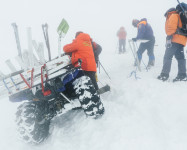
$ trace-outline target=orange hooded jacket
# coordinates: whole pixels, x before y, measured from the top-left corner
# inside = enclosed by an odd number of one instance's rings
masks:
[[[175,34],[178,27],[180,27],[181,29],[182,25],[182,24],[179,14],[176,13],[176,11],[171,11],[173,12],[169,12],[166,19],[165,27],[165,31],[168,36],[173,35],[172,42],[184,45],[185,46],[186,46],[187,38],[187,37],[183,36],[184,35]]]
[[[81,59],[82,61],[82,69],[86,71],[92,71],[96,72],[96,64],[95,59],[91,42],[91,39],[89,35],[85,33],[80,33],[73,41],[71,44],[68,44],[63,47],[64,52],[67,53],[72,53],[71,61],[74,66],[77,66],[78,59]]]

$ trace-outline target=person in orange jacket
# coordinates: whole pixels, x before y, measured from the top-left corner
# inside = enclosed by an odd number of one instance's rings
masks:
[[[178,64],[178,72],[177,76],[173,81],[173,82],[180,81],[185,81],[187,80],[186,75],[186,62],[184,54],[184,46],[185,46],[187,41],[187,37],[178,33],[177,32],[178,27],[182,28],[182,23],[178,11],[179,13],[179,6],[175,8],[170,8],[165,14],[166,19],[165,26],[165,31],[167,35],[166,40],[166,49],[164,57],[163,66],[161,73],[157,78],[160,80],[164,81],[168,80],[170,71],[171,69],[172,58],[174,55],[177,60]]]
[[[96,64],[93,50],[90,36],[87,34],[80,31],[81,32],[77,32],[75,38],[72,43],[68,44],[63,47],[63,49],[65,53],[71,53],[71,61],[74,66],[78,66],[78,59],[81,59],[82,61],[82,66],[81,64],[82,69],[84,72],[84,74],[90,77],[95,88],[97,90],[99,89],[97,84],[95,76],[96,70]]]
[[[119,54],[124,53],[126,50],[125,46],[126,48],[126,39],[127,33],[124,27],[120,27],[120,28],[117,33],[117,35],[119,39]]]

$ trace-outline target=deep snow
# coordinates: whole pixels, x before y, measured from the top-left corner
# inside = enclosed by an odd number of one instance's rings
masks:
[[[23,143],[18,137],[14,120],[16,108],[19,104],[17,103],[10,103],[7,97],[1,98],[0,103],[0,116],[1,120],[0,127],[0,149],[3,150],[34,150],[32,149],[41,150],[107,150],[180,150],[187,150],[187,100],[186,83],[184,82],[175,83],[158,81],[156,78],[161,71],[164,47],[155,47],[156,62],[156,66],[147,72],[143,64],[141,64],[142,72],[137,72],[137,76],[142,79],[137,80],[133,77],[128,77],[133,69],[133,56],[127,44],[128,51],[124,54],[121,55],[117,54],[115,49],[110,51],[103,49],[100,59],[104,67],[111,77],[111,82],[102,69],[99,75],[99,79],[103,84],[108,83],[111,85],[111,92],[106,93],[101,96],[106,111],[102,118],[97,120],[86,118],[82,111],[71,111],[62,116],[54,118],[51,125],[51,135],[45,142],[38,146],[33,146]],[[175,59],[173,62],[171,74],[171,79],[174,78],[177,72],[177,65]],[[143,58],[144,63],[147,64],[147,56],[145,51]]]
[[[56,29],[62,18],[66,19],[70,25],[70,29],[66,37],[62,40],[62,45],[69,43],[72,39],[77,31],[83,31],[89,33],[103,48],[100,59],[103,65],[111,77],[111,82],[102,69],[99,78],[103,84],[110,83],[112,91],[101,96],[105,107],[106,112],[100,120],[87,119],[82,111],[72,111],[60,117],[54,118],[51,125],[51,136],[45,142],[38,146],[33,146],[25,144],[18,138],[15,122],[15,114],[18,103],[10,103],[7,97],[0,97],[0,116],[1,120],[0,127],[0,150],[44,150],[115,150],[187,150],[187,120],[186,83],[182,82],[177,83],[167,82],[161,82],[156,79],[161,70],[163,57],[165,49],[164,46],[165,42],[164,24],[165,20],[164,15],[165,11],[169,8],[177,5],[177,0],[171,0],[167,1],[159,0],[155,1],[145,0],[117,0],[113,1],[99,0],[90,1],[86,0],[58,0],[54,1],[48,0],[18,0],[14,1],[11,0],[1,1],[0,10],[1,25],[0,32],[0,54],[0,60],[1,71],[7,73],[9,72],[4,63],[6,59],[13,58],[17,55],[16,46],[11,23],[16,22],[19,28],[21,44],[22,49],[27,49],[27,40],[25,27],[32,26],[33,36],[39,43],[43,38],[41,28],[41,24],[47,22],[49,25],[49,32],[50,44],[53,50],[52,55],[56,57],[58,46],[57,42],[58,40]],[[153,28],[157,44],[155,48],[156,66],[147,72],[142,64],[142,72],[136,75],[142,79],[136,80],[129,76],[133,69],[133,57],[127,44],[128,52],[122,55],[116,54],[116,44],[117,42],[116,33],[120,26],[124,25],[127,31],[129,39],[136,36],[136,29],[132,28],[131,21],[135,18],[140,19],[146,17]],[[177,75],[177,65],[174,59],[170,76],[171,80]],[[143,59],[147,65],[147,56],[145,52]]]

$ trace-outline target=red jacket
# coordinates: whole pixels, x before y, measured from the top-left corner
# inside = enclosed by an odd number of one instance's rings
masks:
[[[118,35],[119,39],[126,39],[127,34],[124,28],[125,27],[121,27],[119,31],[117,33],[117,37]]]
[[[72,55],[71,60],[73,65],[76,66],[77,66],[78,59],[81,59],[82,61],[82,69],[86,71],[92,71],[96,72],[96,64],[95,59],[91,42],[91,39],[89,35],[85,33],[80,33],[73,41],[73,42],[64,46],[63,49],[65,53],[70,53],[71,51]]]

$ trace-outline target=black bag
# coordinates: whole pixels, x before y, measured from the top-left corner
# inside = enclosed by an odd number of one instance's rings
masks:
[[[94,54],[95,60],[98,67],[99,56],[102,50],[102,48],[98,43],[91,41],[92,46]]]
[[[187,38],[187,4],[185,3],[180,3],[176,6],[176,10],[178,14],[179,13],[182,24],[182,28],[179,28],[178,26],[177,32],[175,33],[186,36]]]

